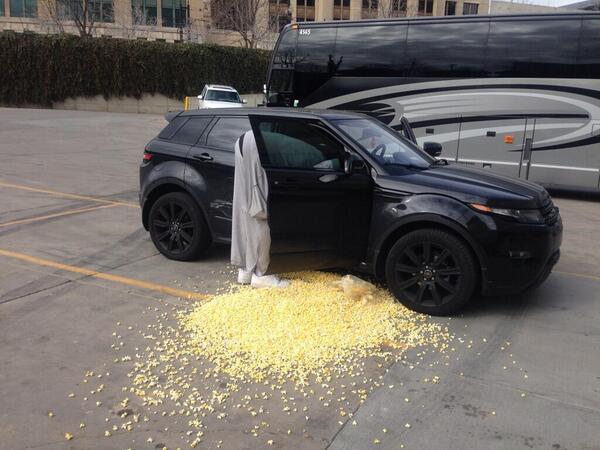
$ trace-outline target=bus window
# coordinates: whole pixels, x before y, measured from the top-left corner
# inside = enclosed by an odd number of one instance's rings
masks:
[[[495,20],[491,22],[487,53],[487,68],[492,76],[537,77],[570,77],[574,75],[575,56],[577,52],[581,22],[577,20],[546,20]]]
[[[584,18],[582,23],[581,38],[578,59],[578,78],[600,78],[600,53],[598,50],[600,47],[600,19],[590,19]]]
[[[401,64],[404,56],[407,25],[403,23],[395,25],[375,26],[352,26],[340,27],[338,31],[335,50],[335,56],[338,63],[336,74],[354,76],[401,76],[402,69]]]
[[[314,92],[328,80],[335,72],[338,63],[335,58],[334,52],[337,27],[316,27],[304,28],[300,27],[298,31],[298,36],[295,65],[294,91],[298,98],[302,99]],[[301,102],[300,106],[304,106]]]
[[[292,68],[293,66],[296,48],[297,30],[289,29],[283,34],[276,50],[276,53],[273,62],[274,65],[285,68]]]
[[[292,83],[293,79],[293,70],[289,69],[278,69],[274,68],[271,73],[269,90],[268,105],[289,106],[293,106],[293,87]]]
[[[470,76],[484,76],[484,67],[485,45],[488,35],[489,21],[478,22],[472,21],[460,23],[420,23],[416,21],[410,24],[408,32],[406,66],[406,76],[417,77]]]

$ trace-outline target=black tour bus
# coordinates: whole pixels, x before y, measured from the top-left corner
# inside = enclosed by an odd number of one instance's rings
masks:
[[[537,182],[546,186],[598,190],[600,186],[600,13],[568,13],[527,15],[438,17],[290,24],[282,31],[273,54],[266,88],[267,106],[292,106],[339,109],[369,113],[393,128],[402,129],[402,117],[411,122],[418,142],[437,141],[443,145],[442,157],[449,161],[487,169]]]

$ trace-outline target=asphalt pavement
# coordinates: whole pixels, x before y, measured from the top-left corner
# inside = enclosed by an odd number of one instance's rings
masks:
[[[134,354],[148,345],[140,331],[154,328],[158,317],[219,291],[234,280],[226,248],[213,248],[205,259],[191,263],[170,262],[157,252],[139,219],[137,170],[145,144],[166,124],[162,116],[45,110],[0,108],[0,419],[0,448],[16,449],[188,448],[183,420],[173,415],[152,415],[129,431],[116,425],[124,410],[123,397],[132,364],[116,346]],[[456,338],[444,354],[411,352],[402,362],[368,369],[379,382],[364,403],[348,402],[353,417],[342,418],[314,398],[305,401],[309,414],[284,414],[275,399],[264,400],[264,421],[233,412],[222,419],[206,416],[206,432],[197,448],[466,449],[600,449],[600,253],[597,242],[600,203],[598,199],[563,195],[554,198],[563,216],[565,231],[561,260],[547,282],[534,292],[520,296],[478,299],[461,315],[448,319],[435,319],[448,326]],[[130,408],[145,417],[144,404],[131,404]],[[249,430],[255,426],[266,427],[257,438]]]

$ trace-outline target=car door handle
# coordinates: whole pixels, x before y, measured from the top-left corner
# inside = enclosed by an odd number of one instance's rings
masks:
[[[193,158],[201,161],[212,161],[213,159],[213,157],[207,153],[203,153],[201,154],[195,154],[194,153]]]
[[[293,187],[298,186],[299,182],[298,180],[291,178],[287,178],[283,180],[277,180],[273,181],[273,185],[275,186],[284,187]]]

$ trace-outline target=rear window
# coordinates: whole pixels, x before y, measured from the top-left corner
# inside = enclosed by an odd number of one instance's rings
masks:
[[[579,70],[578,77],[593,78],[600,78],[600,53],[598,50],[600,47],[600,19],[592,19],[584,18],[582,26],[580,46],[578,57],[578,68]]]
[[[236,140],[243,134],[250,130],[251,126],[247,117],[230,117],[228,118],[221,118],[215,125],[208,136],[207,145],[213,147],[233,152]]]
[[[220,90],[208,90],[205,95],[204,99],[210,101],[216,101],[229,102],[240,103],[241,101],[239,96],[237,92]]]
[[[171,141],[182,144],[189,145],[194,145],[198,140],[212,119],[212,117],[192,117],[172,135]]]
[[[176,117],[159,133],[158,138],[168,140],[172,137],[175,133],[188,119],[188,117]]]
[[[579,41],[581,21],[555,19],[555,20],[503,20],[499,19],[491,22],[487,52],[487,70],[491,76],[540,77],[547,77],[549,73],[554,77],[568,77],[573,75]]]

